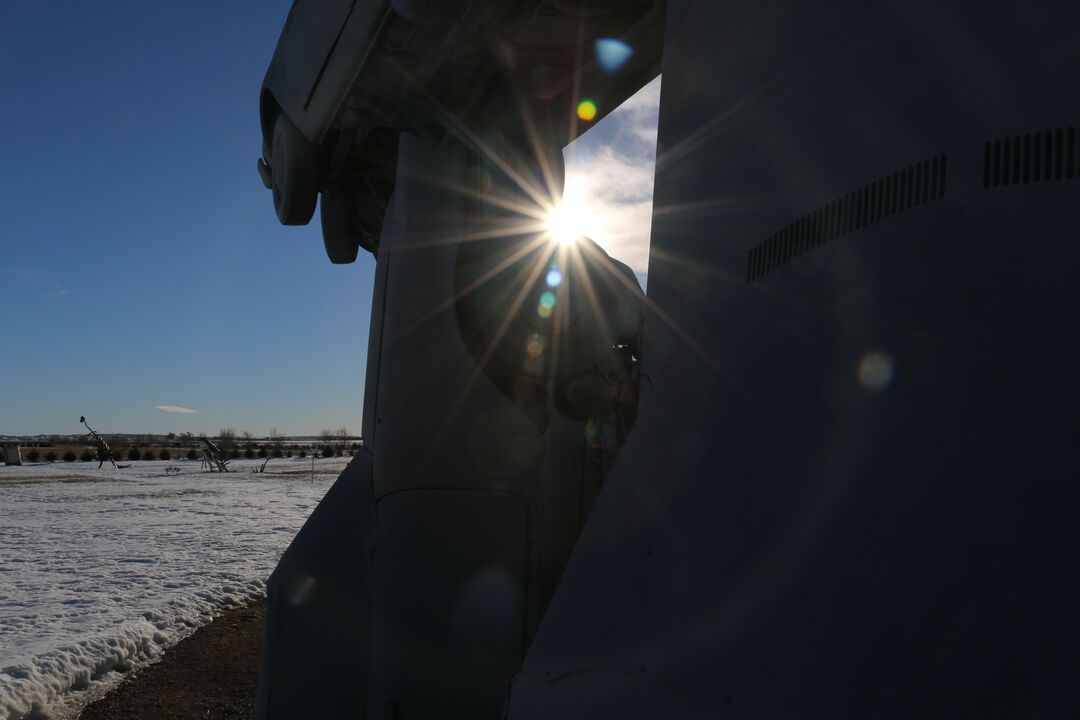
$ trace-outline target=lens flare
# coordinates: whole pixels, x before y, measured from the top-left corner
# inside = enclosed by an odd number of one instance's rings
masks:
[[[537,309],[537,313],[543,318],[547,318],[551,316],[556,302],[556,298],[555,294],[549,291],[545,291],[540,297]]]
[[[857,376],[864,389],[873,393],[877,393],[886,389],[893,380],[895,369],[895,364],[892,356],[884,352],[876,351],[868,353],[862,357],[857,368]]]
[[[558,287],[562,281],[562,274],[554,264],[546,275],[546,284],[552,288]]]
[[[577,105],[577,115],[580,120],[587,122],[591,122],[596,118],[598,110],[596,103],[590,99],[584,99]]]
[[[538,335],[533,335],[528,342],[526,346],[526,350],[529,357],[536,358],[540,356],[544,349],[544,340]]]
[[[614,38],[600,38],[595,43],[596,55],[598,62],[606,74],[615,74],[624,66],[634,53],[633,48],[624,41]]]

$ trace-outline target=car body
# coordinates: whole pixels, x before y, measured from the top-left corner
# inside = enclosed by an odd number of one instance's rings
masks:
[[[316,194],[322,194],[321,218],[327,251],[333,262],[352,262],[359,246],[376,253],[380,224],[394,186],[398,135],[402,130],[437,136],[469,123],[469,108],[488,107],[491,94],[505,92],[507,87],[530,87],[529,97],[506,97],[507,107],[527,105],[534,116],[547,118],[541,130],[545,151],[559,162],[561,148],[660,72],[657,43],[633,54],[621,72],[613,78],[588,50],[598,38],[618,37],[630,44],[662,23],[664,3],[659,0],[501,0],[418,2],[399,0],[295,0],[262,85],[259,106],[264,148],[258,166],[265,186],[274,190],[275,207],[282,224],[306,224],[314,212]],[[600,109],[589,124],[573,121],[576,98],[588,96]]]

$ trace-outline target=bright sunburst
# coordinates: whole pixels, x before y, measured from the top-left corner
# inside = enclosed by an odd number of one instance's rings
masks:
[[[567,182],[562,200],[546,215],[546,229],[551,238],[562,246],[573,245],[581,236],[591,236],[596,229],[597,219],[594,212],[585,200],[587,193],[587,185],[583,178],[576,178]]]
[[[579,209],[566,204],[559,204],[549,212],[546,222],[547,230],[552,239],[561,245],[571,245],[583,234]]]

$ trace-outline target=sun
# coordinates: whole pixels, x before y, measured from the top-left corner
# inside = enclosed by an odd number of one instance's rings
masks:
[[[548,233],[554,241],[563,246],[572,245],[583,233],[585,219],[581,208],[568,203],[559,203],[547,214],[546,227]]]
[[[547,214],[545,227],[552,240],[563,246],[572,245],[580,238],[591,234],[596,224],[596,219],[593,212],[585,201],[587,187],[584,182],[579,180],[578,182],[568,183],[562,199]]]

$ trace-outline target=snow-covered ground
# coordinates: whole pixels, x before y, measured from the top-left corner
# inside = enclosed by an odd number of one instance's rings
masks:
[[[227,474],[200,472],[200,461],[135,462],[128,469],[97,468],[97,463],[63,463],[0,467],[0,720],[74,717],[83,704],[121,680],[124,672],[152,660],[224,608],[262,597],[266,578],[299,528],[345,466],[347,459],[316,459],[311,481],[311,459],[272,459],[262,474],[250,472],[264,461],[233,461]],[[180,476],[166,476],[167,466],[180,467]]]

